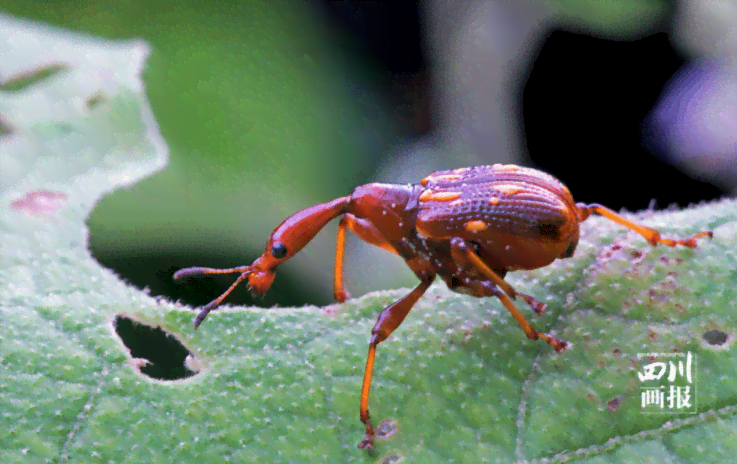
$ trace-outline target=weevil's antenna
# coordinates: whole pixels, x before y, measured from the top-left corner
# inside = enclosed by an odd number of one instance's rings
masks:
[[[218,306],[238,284],[248,277],[252,271],[250,266],[241,266],[236,268],[224,269],[219,269],[200,267],[194,267],[182,269],[176,272],[173,277],[174,281],[183,278],[198,275],[219,274],[241,273],[237,280],[220,296],[203,307],[197,316],[194,321],[194,328],[196,330],[211,310]]]
[[[250,271],[250,266],[240,266],[240,267],[225,269],[219,269],[203,267],[192,267],[181,269],[173,274],[173,280],[180,280],[180,279],[198,275],[217,274],[244,273]]]

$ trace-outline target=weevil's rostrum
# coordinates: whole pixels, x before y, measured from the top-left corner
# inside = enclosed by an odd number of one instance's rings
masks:
[[[697,247],[696,238],[713,236],[711,231],[700,232],[686,239],[662,239],[658,231],[633,222],[600,205],[575,203],[568,189],[554,177],[536,170],[512,165],[490,165],[434,172],[417,184],[403,185],[373,183],[357,187],[351,195],[307,208],[290,216],[273,231],[267,243],[264,254],[250,265],[230,269],[188,268],[175,272],[174,279],[195,275],[235,273],[241,274],[226,292],[201,309],[195,321],[195,328],[241,282],[246,280],[252,293],[262,295],[271,287],[277,266],[298,252],[332,219],[342,215],[337,236],[334,277],[334,296],[340,303],[348,298],[342,279],[345,233],[348,229],[363,240],[401,256],[421,282],[413,291],[381,311],[373,328],[361,392],[359,415],[367,430],[359,448],[373,448],[375,434],[369,417],[368,402],[376,347],[397,329],[414,305],[438,276],[454,291],[478,297],[497,297],[530,339],[542,339],[558,351],[565,349],[567,343],[535,329],[511,301],[519,297],[539,313],[546,307],[534,298],[516,291],[504,279],[508,272],[520,269],[534,269],[546,266],[556,259],[572,257],[579,240],[579,224],[593,214],[601,215],[640,234],[652,245]]]

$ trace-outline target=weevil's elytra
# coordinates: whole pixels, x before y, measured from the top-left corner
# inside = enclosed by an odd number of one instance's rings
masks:
[[[546,307],[534,298],[516,291],[504,279],[508,272],[520,269],[534,269],[546,266],[555,260],[573,256],[579,240],[579,224],[593,214],[598,214],[638,233],[653,245],[697,247],[696,239],[713,235],[711,231],[700,232],[686,239],[665,239],[655,230],[633,222],[600,205],[575,203],[567,187],[550,175],[533,169],[512,165],[497,164],[433,172],[417,184],[398,185],[374,183],[357,187],[351,195],[307,208],[290,216],[273,231],[266,245],[264,254],[250,265],[230,269],[186,268],[174,274],[175,279],[202,274],[239,273],[238,279],[225,293],[201,309],[195,321],[195,328],[242,281],[246,280],[253,294],[262,295],[270,288],[278,265],[295,255],[332,219],[342,216],[338,229],[334,277],[334,296],[340,303],[348,298],[342,279],[345,234],[348,229],[363,240],[401,256],[421,282],[409,294],[382,310],[372,331],[360,400],[360,418],[367,432],[359,448],[372,448],[375,434],[369,417],[368,402],[376,347],[397,329],[414,305],[437,277],[442,278],[451,290],[476,297],[492,296],[499,299],[528,337],[533,340],[541,339],[558,351],[565,349],[567,343],[535,330],[512,301],[519,297],[539,313]]]

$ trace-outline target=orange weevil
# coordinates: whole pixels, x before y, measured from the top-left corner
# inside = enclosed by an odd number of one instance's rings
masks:
[[[359,443],[359,448],[368,449],[373,447],[375,433],[369,417],[368,400],[376,347],[397,328],[438,275],[451,290],[477,297],[498,297],[530,340],[542,339],[560,353],[568,344],[544,333],[537,332],[511,301],[519,296],[539,314],[546,306],[530,296],[515,291],[504,279],[509,271],[541,268],[560,258],[568,258],[573,255],[579,241],[579,224],[593,214],[601,215],[640,234],[652,245],[697,247],[696,238],[714,235],[711,231],[700,232],[686,239],[664,239],[656,230],[635,223],[600,205],[575,203],[567,187],[553,177],[536,169],[497,164],[433,172],[418,184],[400,185],[373,183],[357,187],[351,195],[307,208],[290,216],[272,232],[263,255],[250,265],[229,269],[187,268],[174,273],[174,280],[194,275],[238,273],[239,277],[225,293],[202,308],[194,323],[196,329],[207,315],[243,280],[247,280],[250,291],[256,295],[264,295],[271,286],[277,266],[295,255],[332,219],[343,215],[338,228],[334,277],[334,298],[341,303],[348,298],[342,279],[345,233],[347,228],[363,240],[401,256],[421,282],[414,290],[382,311],[372,330],[360,399],[360,418],[366,429],[364,440]]]

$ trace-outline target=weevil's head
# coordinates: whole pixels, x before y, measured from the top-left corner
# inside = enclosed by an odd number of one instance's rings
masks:
[[[350,199],[349,197],[342,197],[329,202],[313,206],[302,210],[289,217],[272,232],[263,254],[249,266],[245,266],[229,269],[216,269],[200,267],[195,267],[178,270],[173,276],[175,280],[197,275],[224,274],[240,273],[241,274],[233,285],[220,296],[203,307],[200,313],[195,320],[196,329],[211,310],[218,306],[231,291],[243,281],[247,281],[249,290],[256,296],[263,296],[270,288],[274,280],[276,268],[301,250],[329,221],[346,212]]]
[[[250,266],[249,287],[254,295],[262,296],[270,287],[274,279],[275,270],[279,265],[293,256],[306,246],[329,221],[340,215],[345,213],[350,197],[341,197],[330,202],[313,206],[302,210],[287,218],[272,232],[266,245],[264,253]]]
[[[273,232],[268,241],[264,253],[250,265],[250,274],[248,277],[248,287],[251,293],[256,296],[263,296],[270,289],[275,277],[275,271],[279,264],[287,260],[299,250],[289,250],[282,240],[286,238],[280,226]]]
[[[278,264],[269,264],[269,259],[262,256],[255,261],[251,266],[250,273],[248,277],[248,289],[253,295],[261,297],[264,296],[271,286],[275,277],[275,269]]]

